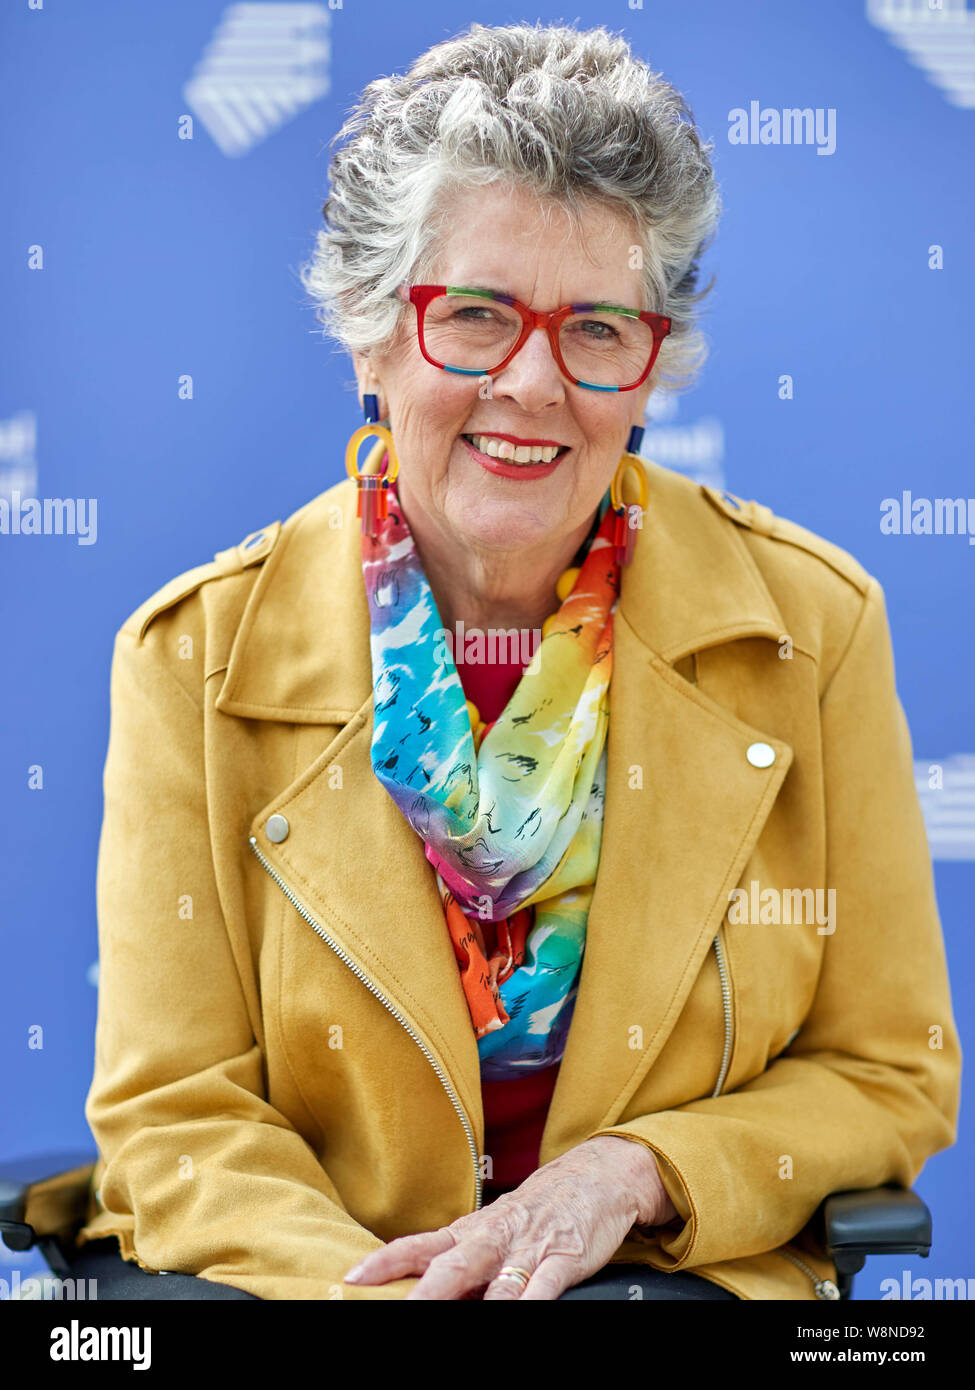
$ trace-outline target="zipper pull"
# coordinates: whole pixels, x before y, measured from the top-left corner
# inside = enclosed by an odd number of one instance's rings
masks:
[[[791,1252],[784,1248],[777,1252],[801,1270],[811,1280],[816,1298],[827,1301],[836,1301],[841,1299],[839,1288],[835,1282],[829,1279],[819,1279],[807,1263]]]

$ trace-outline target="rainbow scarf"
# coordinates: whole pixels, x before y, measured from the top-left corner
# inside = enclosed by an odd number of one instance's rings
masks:
[[[613,615],[621,581],[613,539],[614,511],[608,506],[573,586],[501,715],[488,727],[477,751],[462,687],[431,590],[393,484],[387,514],[376,539],[362,536],[363,570],[371,623],[374,712],[371,758],[373,770],[419,837],[434,869],[477,1040],[483,1080],[505,1079],[561,1061],[572,1014],[600,850],[605,789]],[[488,947],[483,927],[495,923],[496,945]]]

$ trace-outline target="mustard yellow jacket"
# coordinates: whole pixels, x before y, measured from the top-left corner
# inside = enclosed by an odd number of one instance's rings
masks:
[[[450,1223],[480,1203],[484,1137],[477,1048],[431,869],[418,839],[372,772],[369,629],[352,484],[345,482],[168,584],[135,611],[116,635],[97,885],[101,970],[95,1064],[86,1113],[100,1151],[80,1241],[117,1234],[123,1255],[147,1269],[188,1272],[272,1299],[403,1299],[415,1279],[365,1289],[342,1285],[344,1273],[383,1241]],[[832,1190],[913,1183],[927,1158],[955,1141],[961,1062],[925,831],[914,786],[910,736],[898,697],[882,589],[848,553],[771,512],[648,463],[650,505],[616,613],[604,833],[577,1004],[541,1147],[541,1164],[596,1134],[621,1134],[654,1150],[682,1225],[631,1234],[615,1257],[699,1274],[748,1299],[811,1299],[835,1272],[804,1227]]]

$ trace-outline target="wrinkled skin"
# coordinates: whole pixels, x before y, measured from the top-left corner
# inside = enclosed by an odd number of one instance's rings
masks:
[[[584,1142],[534,1172],[514,1191],[436,1231],[400,1237],[369,1256],[345,1278],[356,1284],[381,1284],[396,1278],[421,1276],[407,1300],[508,1299],[553,1300],[606,1265],[634,1225],[663,1225],[679,1216],[663,1187],[653,1152],[639,1142],[605,1134]],[[523,1290],[514,1279],[496,1277],[506,1263],[521,1268],[533,1276]]]

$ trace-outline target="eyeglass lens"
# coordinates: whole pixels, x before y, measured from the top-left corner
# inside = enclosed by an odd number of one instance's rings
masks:
[[[507,357],[522,331],[522,318],[515,309],[499,301],[477,296],[446,294],[435,297],[427,305],[424,322],[424,340],[427,352],[438,364],[467,372],[491,373]],[[611,309],[596,308],[568,317],[559,328],[559,346],[568,372],[580,381],[607,386],[626,386],[638,380],[646,368],[655,345],[651,326],[641,320]]]

